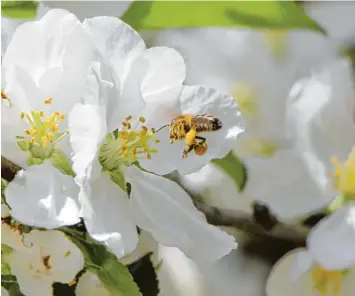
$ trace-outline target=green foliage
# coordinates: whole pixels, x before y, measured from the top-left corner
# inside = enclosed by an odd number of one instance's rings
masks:
[[[122,17],[123,20],[137,30],[147,29],[150,30],[157,29],[191,27],[244,27],[260,29],[306,29],[321,32],[325,34],[325,30],[321,27],[306,14],[302,7],[293,2],[279,1],[262,1],[258,2],[254,1],[135,1],[129,8]]]
[[[137,285],[134,281],[133,278],[128,269],[125,265],[119,262],[115,255],[108,251],[105,246],[96,242],[87,236],[84,238],[83,233],[67,228],[62,228],[61,230],[66,233],[71,240],[82,252],[85,258],[87,269],[96,274],[105,286],[113,296],[142,296]]]
[[[24,296],[20,291],[17,281],[16,277],[12,275],[2,275],[1,278],[1,286],[3,286],[8,292],[10,296]]]
[[[246,169],[244,165],[238,157],[232,152],[230,152],[222,159],[213,159],[212,162],[223,170],[236,184],[240,191],[243,191],[244,188],[247,180],[247,173]]]
[[[1,6],[2,16],[18,19],[31,19],[35,18],[37,13],[38,3],[37,1],[1,1]]]
[[[75,176],[75,172],[72,169],[70,162],[67,157],[65,153],[59,149],[54,149],[51,155],[50,160],[53,166],[64,172],[66,174],[71,176]]]

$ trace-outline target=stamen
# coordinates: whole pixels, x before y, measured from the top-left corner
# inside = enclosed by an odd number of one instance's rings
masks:
[[[340,270],[327,270],[317,265],[312,269],[311,277],[312,275],[313,290],[321,295],[338,296],[341,290],[341,286],[344,275],[344,271]]]
[[[47,105],[52,103],[52,98],[49,98],[45,100],[44,103],[47,104]]]
[[[130,121],[132,118],[132,116],[130,115],[125,118],[126,121]]]
[[[335,180],[333,184],[334,188],[342,192],[349,197],[355,198],[355,146],[353,146],[348,158],[343,164],[339,162],[338,158],[334,156],[330,159],[334,169],[333,173],[329,175]]]
[[[143,117],[139,117],[139,121],[143,123],[145,122],[145,118]]]
[[[2,99],[8,99],[8,98],[4,91],[2,89],[1,94]]]
[[[20,118],[23,119],[24,119],[25,115],[25,113],[23,112],[20,113]]]

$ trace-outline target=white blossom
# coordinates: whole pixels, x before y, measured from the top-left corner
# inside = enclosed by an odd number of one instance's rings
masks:
[[[52,285],[54,282],[69,283],[73,280],[76,275],[84,266],[84,259],[79,249],[74,244],[70,242],[62,232],[53,230],[47,231],[32,230],[29,234],[25,234],[21,245],[4,258],[11,268],[12,274],[16,276],[18,282],[22,293],[27,296],[36,295],[52,295],[53,291]]]
[[[105,288],[103,284],[99,279],[96,274],[93,273],[89,271],[86,271],[80,278],[75,291],[75,295],[80,296],[109,296],[110,292]]]
[[[286,295],[295,296],[301,295],[318,296],[348,296],[353,295],[353,285],[355,277],[355,268],[344,270],[327,270],[318,265],[314,265],[297,278],[293,278],[294,263],[299,253],[304,251],[300,248],[292,251],[283,256],[274,266],[268,278],[266,286],[266,296],[282,296]]]
[[[90,84],[91,88],[75,106],[70,115],[70,138],[74,152],[73,167],[77,175],[76,179],[81,186],[80,199],[83,205],[83,215],[88,232],[97,240],[105,242],[117,256],[121,257],[133,251],[137,244],[136,224],[142,229],[149,231],[156,240],[165,245],[179,247],[189,256],[197,260],[215,260],[223,256],[236,246],[233,238],[207,223],[205,217],[195,208],[187,194],[177,185],[169,180],[151,173],[144,172],[132,165],[137,159],[142,167],[159,174],[168,173],[175,169],[193,171],[202,166],[213,157],[223,157],[231,147],[236,135],[241,129],[238,125],[240,120],[236,102],[231,98],[213,90],[202,87],[181,86],[185,73],[185,67],[182,59],[176,51],[163,47],[146,49],[143,40],[132,28],[115,18],[103,17],[86,20],[83,25],[94,40],[101,54],[104,67],[93,72]],[[167,136],[154,146],[153,140],[160,136],[149,129],[160,127],[149,123],[158,122],[159,111],[179,105],[180,113],[189,112],[193,113],[206,112],[211,108],[211,113],[221,117],[225,124],[224,128],[213,136],[221,141],[211,143],[205,157],[198,158],[191,156],[191,160],[181,161],[183,146],[169,144]],[[110,77],[114,85],[108,91],[99,87],[100,77]],[[127,198],[126,182],[131,184],[130,199]],[[152,114],[152,117],[139,117]],[[116,135],[111,133],[118,128]]]

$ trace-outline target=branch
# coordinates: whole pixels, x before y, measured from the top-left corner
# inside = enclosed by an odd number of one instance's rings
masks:
[[[16,164],[6,158],[2,156],[1,157],[1,178],[9,182],[11,182],[14,178],[18,171],[20,171],[22,168]]]

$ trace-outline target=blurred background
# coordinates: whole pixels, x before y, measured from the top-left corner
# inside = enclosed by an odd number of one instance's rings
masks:
[[[153,19],[146,21],[145,9],[149,6],[149,1],[136,11],[131,25],[139,31],[148,46],[165,46],[172,47],[179,51],[185,60],[187,68],[186,84],[196,84],[207,85],[235,96],[246,115],[252,115],[253,106],[248,100],[251,96],[260,98],[265,109],[265,121],[272,115],[275,128],[261,129],[260,123],[251,120],[250,131],[256,139],[265,141],[266,134],[269,147],[287,148],[288,143],[280,131],[283,125],[283,103],[293,84],[298,78],[334,57],[355,52],[355,2],[300,1],[295,3],[311,18],[326,31],[326,35],[319,31],[307,28],[307,24],[303,26],[289,25],[290,28],[270,22],[270,28],[248,28],[248,26],[212,26],[195,24],[193,29],[187,25],[182,28],[165,28]],[[265,295],[265,282],[273,264],[287,252],[300,245],[292,241],[248,234],[231,227],[223,228],[238,239],[239,248],[220,260],[213,269],[197,265],[184,256],[178,249],[160,246],[146,233],[142,233],[139,249],[127,259],[131,271],[136,280],[144,290],[144,295],[154,295],[158,284],[161,296],[220,296],[261,296]],[[42,1],[36,2],[34,11],[30,4],[17,10],[4,7],[1,20],[2,56],[17,26],[26,21],[41,18],[49,9],[62,8],[71,11],[81,20],[94,16],[107,15],[129,19],[133,12],[129,10],[138,2],[126,1]],[[253,197],[240,193],[231,177],[212,162],[200,171],[182,178],[181,182],[185,188],[199,194],[202,203],[221,209],[242,209],[247,212],[252,213]],[[268,151],[257,146],[251,149],[247,138],[235,147],[235,151],[242,161],[252,153],[267,157]],[[164,13],[161,17],[162,22],[170,18],[172,22],[184,18],[184,11],[176,11],[176,15]],[[203,17],[204,11],[191,11],[185,2],[187,15],[195,13],[197,18]],[[215,17],[213,12],[209,11],[206,1],[206,19]],[[153,267],[157,268],[158,282],[156,282]]]

